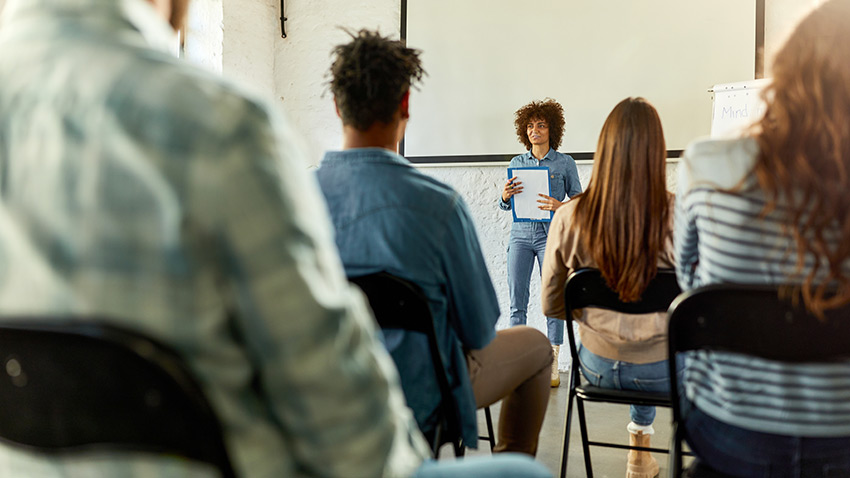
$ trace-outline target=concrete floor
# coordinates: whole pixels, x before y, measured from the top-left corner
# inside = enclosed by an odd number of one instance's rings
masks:
[[[567,384],[568,374],[564,371],[561,375],[562,381],[560,387],[552,389],[546,415],[540,437],[537,459],[551,470],[556,478],[560,476],[560,466],[567,395]],[[588,433],[591,440],[609,441],[628,445],[628,434],[625,428],[629,422],[629,406],[598,403],[586,403],[585,407],[588,423]],[[591,454],[594,478],[623,478],[625,474],[627,450],[596,447],[591,447]],[[582,451],[577,412],[574,408],[570,439],[567,472],[568,477],[582,478],[586,476]],[[669,448],[671,413],[670,409],[658,408],[654,425],[656,432],[652,439],[652,447]],[[667,478],[667,454],[654,454],[660,466],[659,478]],[[467,450],[467,456],[490,454],[488,443],[481,440],[478,450]],[[486,425],[483,411],[478,411],[480,434],[486,434]],[[490,408],[495,426],[497,426],[500,405],[498,403]],[[441,450],[441,459],[453,459],[451,447],[447,446]],[[687,457],[685,461],[686,466],[690,461]]]

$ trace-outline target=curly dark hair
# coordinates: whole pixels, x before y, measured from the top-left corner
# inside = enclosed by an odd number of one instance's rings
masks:
[[[336,46],[332,52],[335,57],[330,70],[330,89],[334,96],[344,125],[352,126],[358,130],[365,131],[377,121],[387,124],[391,122],[402,98],[412,85],[421,80],[425,73],[420,60],[420,50],[408,48],[402,42],[383,37],[378,32],[362,29],[355,34],[347,31],[352,38],[351,42]]]
[[[533,147],[527,135],[527,125],[534,119],[540,119],[545,121],[549,128],[549,144],[552,149],[557,150],[561,143],[565,124],[563,108],[558,102],[551,98],[546,98],[542,101],[532,101],[515,112],[515,123],[517,136],[520,142],[529,150]]]

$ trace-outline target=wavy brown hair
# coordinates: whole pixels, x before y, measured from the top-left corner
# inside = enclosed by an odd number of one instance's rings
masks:
[[[813,268],[807,272],[801,290],[806,308],[821,317],[824,310],[850,303],[850,280],[843,269],[850,256],[850,0],[831,0],[815,10],[801,22],[775,58],[773,66],[773,81],[763,94],[767,105],[764,117],[754,130],[760,151],[752,172],[767,201],[763,214],[782,211],[785,230],[791,234],[797,249],[796,271],[802,271],[807,256],[816,258]],[[776,207],[780,203],[784,206],[781,210]]]
[[[666,189],[666,147],[660,118],[654,107],[642,98],[627,98],[619,103],[608,116],[602,128],[595,156],[592,177],[585,191],[571,200],[577,201],[571,226],[580,228],[583,245],[591,254],[608,286],[618,293],[623,302],[636,302],[657,273],[658,257],[669,234],[669,195]]]
[[[515,121],[516,133],[519,140],[529,151],[532,147],[527,132],[527,126],[535,119],[545,120],[549,128],[549,144],[551,149],[557,150],[561,143],[565,124],[563,108],[558,102],[551,98],[547,98],[542,101],[533,101],[523,106],[515,112]]]

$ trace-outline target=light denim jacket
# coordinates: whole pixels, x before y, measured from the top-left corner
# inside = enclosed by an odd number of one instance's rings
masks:
[[[460,413],[464,440],[470,444],[477,444],[476,404],[468,374],[464,349],[482,349],[495,338],[495,324],[499,316],[498,301],[482,254],[474,225],[461,196],[450,187],[418,171],[403,157],[381,148],[364,148],[326,154],[317,171],[319,183],[327,201],[336,233],[336,241],[346,272],[351,277],[383,270],[414,282],[422,288],[429,301],[442,354]],[[385,335],[387,347],[401,370],[402,387],[417,420],[425,430],[433,426],[432,414],[441,399],[427,345],[421,334],[388,331]]]
[[[529,152],[513,157],[509,164],[509,168],[528,167],[549,167],[549,180],[551,197],[561,201],[568,197],[572,197],[582,192],[575,161],[571,156],[554,150],[551,147],[542,160],[538,160]],[[518,233],[522,234],[533,230],[536,226],[536,222],[513,222],[511,231],[513,235]],[[503,202],[500,195],[498,201],[500,208],[506,211],[511,211],[511,202]],[[548,221],[543,223],[543,227],[548,234],[550,224]]]

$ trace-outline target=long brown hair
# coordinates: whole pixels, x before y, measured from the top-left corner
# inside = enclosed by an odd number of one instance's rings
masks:
[[[807,256],[816,258],[801,287],[804,303],[809,310],[819,315],[824,311],[850,302],[850,280],[842,268],[850,257],[850,59],[850,0],[831,0],[815,10],[801,22],[774,59],[772,84],[763,92],[767,105],[764,119],[757,125],[755,137],[761,150],[752,171],[758,184],[765,193],[767,201],[763,215],[775,210],[781,201],[785,229],[792,236],[797,248],[797,270],[802,271]],[[829,292],[834,285],[837,289],[836,295]]]
[[[609,286],[618,293],[621,300],[629,302],[637,301],[657,272],[657,261],[669,231],[669,198],[666,188],[666,147],[660,118],[654,107],[642,98],[627,98],[619,103],[608,116],[602,128],[594,160],[593,174],[586,191],[572,200],[577,200],[572,227],[579,227],[584,248],[589,251]]]

